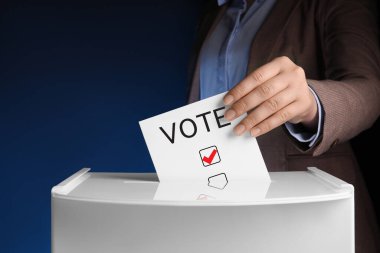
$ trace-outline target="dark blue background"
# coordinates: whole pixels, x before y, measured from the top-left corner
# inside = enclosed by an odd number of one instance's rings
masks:
[[[53,186],[83,167],[91,167],[93,171],[155,171],[138,125],[138,121],[185,104],[188,79],[188,66],[201,4],[204,0],[174,0],[74,1],[0,0],[0,206],[0,252],[50,252],[50,191]],[[377,164],[378,151],[367,147],[379,143],[380,121],[374,127],[353,140],[354,148],[376,205],[379,211],[378,179],[372,165]]]
[[[194,40],[200,1],[189,0],[143,1],[144,0],[114,2],[110,1],[61,1],[9,1],[0,3],[0,159],[1,181],[0,252],[50,252],[50,191],[53,186],[83,167],[91,167],[93,171],[155,171],[138,125],[139,120],[173,109],[186,103],[189,58]]]

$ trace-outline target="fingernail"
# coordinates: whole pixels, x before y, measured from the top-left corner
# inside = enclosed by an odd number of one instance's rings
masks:
[[[254,137],[256,137],[260,134],[261,130],[260,128],[253,128],[251,131],[251,135]]]
[[[245,130],[245,126],[243,125],[239,125],[235,127],[234,130],[235,134],[237,135],[241,135]]]
[[[230,105],[233,101],[233,96],[232,95],[228,95],[224,97],[224,104],[226,105]]]
[[[231,109],[227,111],[224,116],[226,120],[231,121],[233,120],[236,115],[236,112],[233,110]]]

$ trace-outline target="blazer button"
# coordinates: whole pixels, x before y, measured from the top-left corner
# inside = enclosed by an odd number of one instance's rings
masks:
[[[331,148],[335,146],[339,143],[339,139],[335,139],[331,145],[330,148]]]

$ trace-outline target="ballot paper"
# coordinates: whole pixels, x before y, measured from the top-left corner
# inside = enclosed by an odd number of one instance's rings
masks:
[[[257,183],[270,182],[270,178],[258,145],[257,140],[248,133],[238,136],[233,133],[233,129],[247,114],[241,116],[231,122],[226,121],[223,116],[228,107],[223,104],[224,93],[188,105],[144,120],[139,122],[144,137],[160,182],[197,183],[221,190],[228,186],[228,182],[236,182],[240,180],[256,181]]]

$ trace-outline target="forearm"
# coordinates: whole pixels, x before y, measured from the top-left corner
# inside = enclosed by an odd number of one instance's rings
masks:
[[[380,115],[380,81],[372,76],[372,79],[360,79],[345,81],[338,81],[326,80],[322,81],[308,80],[308,82],[317,93],[323,106],[325,113],[324,123],[322,128],[323,132],[321,142],[317,145],[313,151],[313,155],[318,155],[323,153],[328,150],[331,146],[340,142],[344,142],[352,138],[372,125]]]

